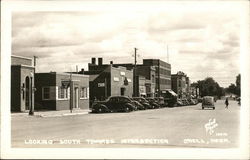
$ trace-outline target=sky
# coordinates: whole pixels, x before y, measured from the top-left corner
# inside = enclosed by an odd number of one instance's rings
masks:
[[[46,72],[55,71],[59,72],[76,71],[76,64],[79,70],[83,68],[87,70],[87,64],[91,62],[91,57],[103,57],[105,63],[112,61],[115,63],[134,63],[134,47],[138,48],[138,63],[142,63],[142,59],[151,58],[160,59],[170,63],[172,68],[171,73],[174,74],[178,71],[182,71],[190,77],[191,82],[204,79],[207,77],[212,77],[223,87],[227,87],[231,83],[235,83],[236,77],[240,71],[240,10],[231,3],[219,3],[211,5],[204,3],[189,3],[181,4],[163,3],[148,5],[144,3],[140,4],[122,5],[118,4],[113,5],[105,5],[105,8],[101,6],[97,9],[84,8],[80,10],[64,11],[18,11],[12,13],[12,54],[22,56],[29,57],[38,56],[37,63],[36,72]]]

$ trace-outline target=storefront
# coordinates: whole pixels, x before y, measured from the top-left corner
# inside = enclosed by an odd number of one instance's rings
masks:
[[[36,88],[35,101],[35,109],[38,110],[63,110],[80,109],[84,109],[88,110],[89,108],[89,76],[80,74],[60,73],[54,72],[50,72],[48,73],[36,73],[35,76],[36,76],[35,83],[37,90]]]

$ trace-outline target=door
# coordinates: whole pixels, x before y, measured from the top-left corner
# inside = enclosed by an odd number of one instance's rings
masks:
[[[121,96],[124,96],[125,95],[125,91],[126,89],[122,87],[120,90]]]
[[[79,108],[79,91],[78,87],[75,87],[74,91],[75,103],[75,108]]]

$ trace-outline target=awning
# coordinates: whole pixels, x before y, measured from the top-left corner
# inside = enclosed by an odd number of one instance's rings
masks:
[[[177,96],[177,94],[173,91],[170,89],[166,89],[161,91],[166,91],[173,95],[173,96]]]

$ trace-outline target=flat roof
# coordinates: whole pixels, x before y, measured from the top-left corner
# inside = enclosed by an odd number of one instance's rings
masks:
[[[59,72],[36,72],[36,74],[50,74],[63,75],[69,75],[76,76],[85,77],[89,77],[89,75],[79,74],[75,73],[71,73]]]
[[[32,58],[20,56],[15,55],[11,55],[11,57],[13,57],[25,59],[32,60]]]

